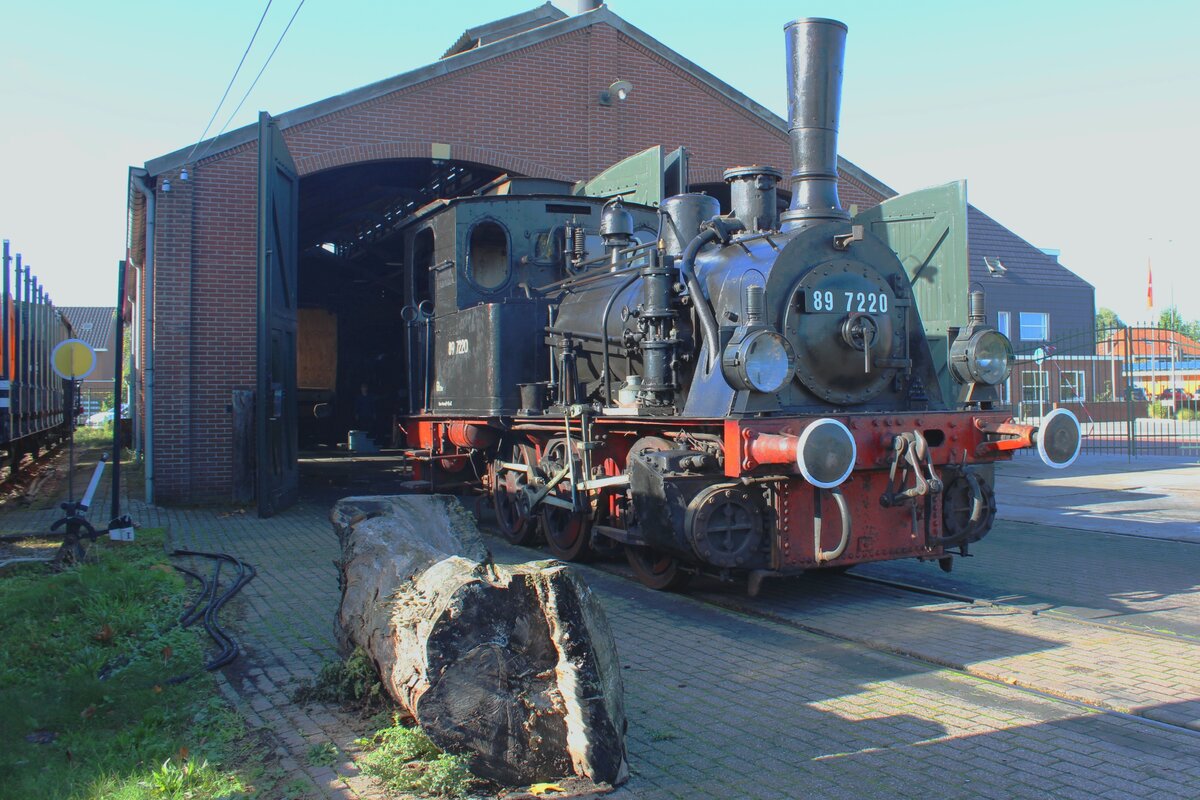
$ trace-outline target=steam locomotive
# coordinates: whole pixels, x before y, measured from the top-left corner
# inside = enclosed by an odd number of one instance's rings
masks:
[[[596,197],[551,190],[536,180],[510,178],[473,197],[442,201],[422,211],[405,236],[411,280],[406,309],[411,416],[403,423],[418,478],[437,488],[448,481],[477,483],[492,501],[502,533],[515,544],[542,540],[556,557],[574,561],[622,548],[639,580],[656,589],[678,589],[697,573],[746,578],[753,593],[767,576],[909,557],[937,561],[946,569],[988,532],[996,512],[992,463],[1033,446],[1051,466],[1068,466],[1080,450],[1079,423],[1068,410],[1056,410],[1038,428],[1014,423],[998,388],[1009,375],[1013,354],[1008,338],[986,324],[981,293],[966,295],[965,196],[960,184],[895,199],[851,218],[838,198],[836,141],[846,26],[833,20],[803,19],[787,25],[790,136],[794,161],[790,206],[780,214],[777,185],[783,174],[762,165],[729,169],[730,214],[708,195],[680,193],[653,204],[630,203],[618,190]],[[913,256],[913,241],[946,243],[937,269],[925,269],[932,255]],[[944,233],[911,227],[921,221],[954,219]]]

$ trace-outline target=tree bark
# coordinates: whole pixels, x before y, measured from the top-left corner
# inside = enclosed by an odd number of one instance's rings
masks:
[[[345,652],[361,646],[372,658],[390,695],[409,712],[439,748],[467,755],[476,775],[514,786],[574,775],[615,785],[626,780],[623,693],[617,653],[603,610],[577,572],[559,562],[542,561],[506,566],[494,565],[472,517],[451,496],[405,496],[344,498],[330,515],[342,546],[342,600],[337,619],[337,640]]]

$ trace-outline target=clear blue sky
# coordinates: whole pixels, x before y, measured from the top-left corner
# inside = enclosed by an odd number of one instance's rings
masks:
[[[966,177],[972,202],[1037,246],[1059,248],[1062,262],[1096,286],[1098,306],[1114,307],[1127,321],[1146,319],[1146,262],[1153,261],[1156,306],[1175,300],[1186,319],[1200,318],[1199,202],[1200,176],[1200,4],[1193,2],[853,2],[759,0],[746,4],[612,0],[613,11],[776,112],[785,112],[782,26],[797,16],[832,16],[849,24],[841,145],[842,154],[900,192]],[[0,16],[5,41],[0,50],[0,234],[23,252],[60,306],[115,303],[115,263],[125,255],[126,168],[194,142],[212,113],[263,9],[260,0],[125,0],[112,3],[66,2],[10,4]],[[230,129],[253,122],[259,108],[278,113],[432,62],[468,27],[534,7],[537,0],[459,0],[442,3],[307,0],[284,43]],[[297,0],[276,0],[216,127],[225,121],[296,7]]]

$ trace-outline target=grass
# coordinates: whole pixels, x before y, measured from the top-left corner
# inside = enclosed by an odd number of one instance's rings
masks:
[[[39,566],[7,570],[0,579],[0,727],[6,734],[0,752],[0,795],[7,797],[137,800],[222,798],[251,792],[237,773],[223,766],[233,755],[235,741],[246,733],[240,717],[217,696],[214,678],[202,669],[205,657],[202,633],[176,625],[187,595],[182,579],[171,567],[162,552],[163,532],[145,528],[134,543],[95,542],[89,562],[56,575]]]
[[[74,432],[74,440],[77,448],[95,447],[111,449],[113,438],[113,428],[111,422],[104,425],[95,427],[89,426],[79,426]]]
[[[364,772],[377,778],[392,792],[415,793],[427,796],[454,798],[465,798],[476,780],[469,771],[464,757],[441,752],[420,730],[403,726],[397,718],[393,718],[393,724],[380,730],[370,739],[358,740],[358,744],[369,750],[356,761]]]

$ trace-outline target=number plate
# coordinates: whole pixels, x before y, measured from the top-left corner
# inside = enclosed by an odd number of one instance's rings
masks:
[[[846,314],[854,312],[872,314],[887,313],[889,306],[889,295],[884,292],[872,292],[816,289],[807,291],[804,298],[804,310],[808,313],[827,313]]]

